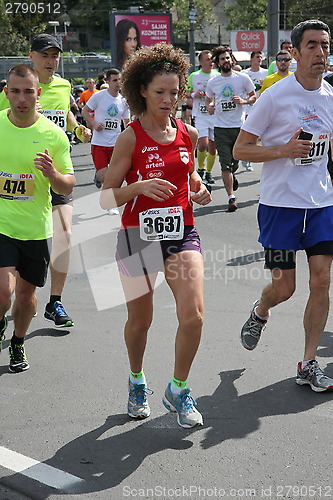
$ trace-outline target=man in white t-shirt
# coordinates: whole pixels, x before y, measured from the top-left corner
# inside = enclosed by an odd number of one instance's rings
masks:
[[[205,90],[208,81],[219,74],[217,70],[213,69],[212,53],[208,50],[200,52],[198,57],[200,69],[190,74],[188,85],[188,97],[193,98],[192,119],[193,117],[195,127],[198,131],[198,141],[197,150],[198,172],[202,179],[205,173],[205,181],[209,184],[216,183],[212,176],[212,171],[216,156],[216,149],[214,139],[214,131],[213,118],[208,112],[205,103]],[[206,161],[206,175],[205,172],[205,159]]]
[[[214,136],[221,166],[222,178],[228,197],[228,211],[233,212],[238,209],[234,192],[239,185],[233,173],[238,169],[238,161],[232,156],[232,150],[240,129],[245,119],[245,109],[247,104],[253,104],[256,100],[254,84],[248,75],[233,70],[234,60],[230,47],[224,46],[214,49],[214,56],[215,62],[220,71],[220,75],[208,81],[206,88],[206,106],[209,114],[214,115]]]
[[[319,392],[333,389],[333,380],[325,375],[316,360],[317,349],[326,324],[329,306],[329,290],[331,266],[333,257],[333,187],[327,168],[327,153],[333,133],[333,90],[322,77],[330,49],[330,30],[326,24],[318,20],[300,22],[292,31],[293,55],[298,64],[296,72],[267,89],[262,95],[244,124],[234,147],[234,156],[239,159],[247,158],[253,161],[264,161],[261,183],[261,190],[258,217],[260,232],[259,240],[265,249],[265,264],[271,271],[272,282],[264,288],[259,301],[254,304],[250,317],[243,327],[241,333],[242,346],[252,351],[256,346],[269,318],[270,309],[291,297],[296,289],[295,272],[297,250],[306,250],[310,275],[309,284],[310,292],[304,315],[305,347],[303,361],[298,362],[296,383],[300,385],[308,384],[314,391]],[[260,135],[262,146],[256,143]]]
[[[91,143],[91,151],[96,171],[94,182],[99,189],[104,181],[104,180],[117,138],[121,132],[122,121],[125,128],[129,121],[130,113],[126,100],[120,95],[120,72],[114,68],[110,68],[106,74],[106,80],[109,86],[108,88],[93,94],[89,100],[89,104],[85,105],[82,111],[82,115],[93,132]]]
[[[264,79],[266,78],[268,70],[260,66],[261,65],[263,58],[262,52],[260,50],[256,51],[252,51],[250,56],[251,64],[249,68],[242,71],[248,75],[254,84],[257,98],[260,96],[259,91],[262,85]],[[245,167],[247,171],[253,171],[253,166],[252,168],[251,162],[242,161],[243,166]],[[247,116],[251,112],[252,106],[248,105],[246,110]]]

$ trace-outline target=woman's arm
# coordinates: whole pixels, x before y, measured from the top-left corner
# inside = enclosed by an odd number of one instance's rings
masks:
[[[128,185],[122,186],[124,180],[131,167],[132,161],[132,157],[135,147],[136,139],[135,134],[132,128],[128,126],[119,136],[116,143],[108,170],[106,174],[100,199],[100,204],[103,209],[110,208],[117,206],[122,206],[139,195],[144,195],[158,201],[162,201],[173,196],[173,191],[178,188],[166,180],[157,179],[138,181]]]

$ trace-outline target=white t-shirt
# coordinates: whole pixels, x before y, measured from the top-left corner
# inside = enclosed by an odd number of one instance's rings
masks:
[[[200,90],[205,92],[206,88],[207,82],[213,78],[219,75],[219,71],[212,69],[210,73],[205,73],[201,70],[196,71],[192,73],[189,77],[189,90],[195,93]],[[201,97],[194,97],[193,102],[192,117],[198,117],[205,118],[210,116],[206,108],[205,103],[205,96]]]
[[[236,95],[242,98],[247,98],[249,93],[255,90],[254,84],[248,75],[235,71],[229,76],[225,76],[221,75],[217,76],[208,82],[206,88],[206,95],[210,98],[214,98],[215,108],[215,119],[214,126],[217,127],[228,128],[241,127],[244,122],[246,105],[237,104],[232,101],[232,97]]]
[[[313,134],[313,147],[308,158],[304,159],[293,159],[285,158],[264,162],[261,181],[260,203],[272,206],[292,208],[318,208],[333,205],[333,186],[327,168],[327,153],[330,139],[333,132],[333,88],[324,80],[319,90],[309,91],[304,89],[297,80],[294,73],[281,80],[266,90],[255,104],[242,129],[261,138],[263,146],[285,145],[301,126],[305,131]]]
[[[114,97],[108,93],[108,88],[95,93],[90,97],[88,105],[94,112],[94,120],[98,123],[103,123],[104,127],[103,130],[99,132],[94,129],[91,144],[110,147],[115,145],[116,140],[121,132],[121,123],[122,119],[130,119],[130,112],[126,100],[120,95]]]
[[[259,92],[258,92],[262,85],[262,81],[264,80],[267,75],[268,71],[269,70],[261,67],[260,67],[258,71],[252,71],[250,67],[242,71],[242,73],[244,73],[248,75],[251,79],[254,84],[256,93],[256,96],[259,97]]]

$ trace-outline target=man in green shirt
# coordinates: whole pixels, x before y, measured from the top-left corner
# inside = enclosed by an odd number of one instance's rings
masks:
[[[78,124],[73,114],[70,110],[70,98],[71,86],[69,81],[55,75],[58,67],[62,50],[58,42],[51,34],[38,34],[33,39],[29,56],[38,75],[41,92],[37,102],[37,110],[63,130],[75,133],[76,137],[83,142],[89,142],[91,135],[91,131],[82,125]],[[51,279],[51,289],[49,301],[45,308],[44,317],[58,327],[69,327],[74,325],[72,318],[68,315],[62,303],[62,294],[67,276],[70,260],[73,193],[66,196],[60,195],[51,191],[52,197],[54,233],[53,238],[50,269]],[[8,102],[5,95],[0,93],[0,110],[8,108]]]
[[[0,112],[0,125],[2,140],[0,152],[0,349],[7,326],[6,312],[10,309],[12,295],[15,291],[15,299],[12,309],[14,329],[9,348],[10,358],[9,371],[14,372],[26,371],[30,367],[24,349],[24,339],[37,305],[36,288],[45,284],[49,259],[48,240],[52,235],[52,212],[50,186],[57,193],[67,195],[72,192],[75,182],[69,151],[69,142],[64,132],[36,111],[36,103],[41,91],[39,87],[38,74],[29,65],[18,65],[11,69],[8,75],[7,85],[4,89],[10,108]],[[20,147],[13,148],[13,144],[19,144]]]

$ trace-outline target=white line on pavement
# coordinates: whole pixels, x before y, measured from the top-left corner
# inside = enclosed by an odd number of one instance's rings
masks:
[[[21,474],[53,488],[63,490],[67,489],[84,481],[84,480],[63,471],[30,458],[1,446],[0,447],[0,465],[8,469]]]

